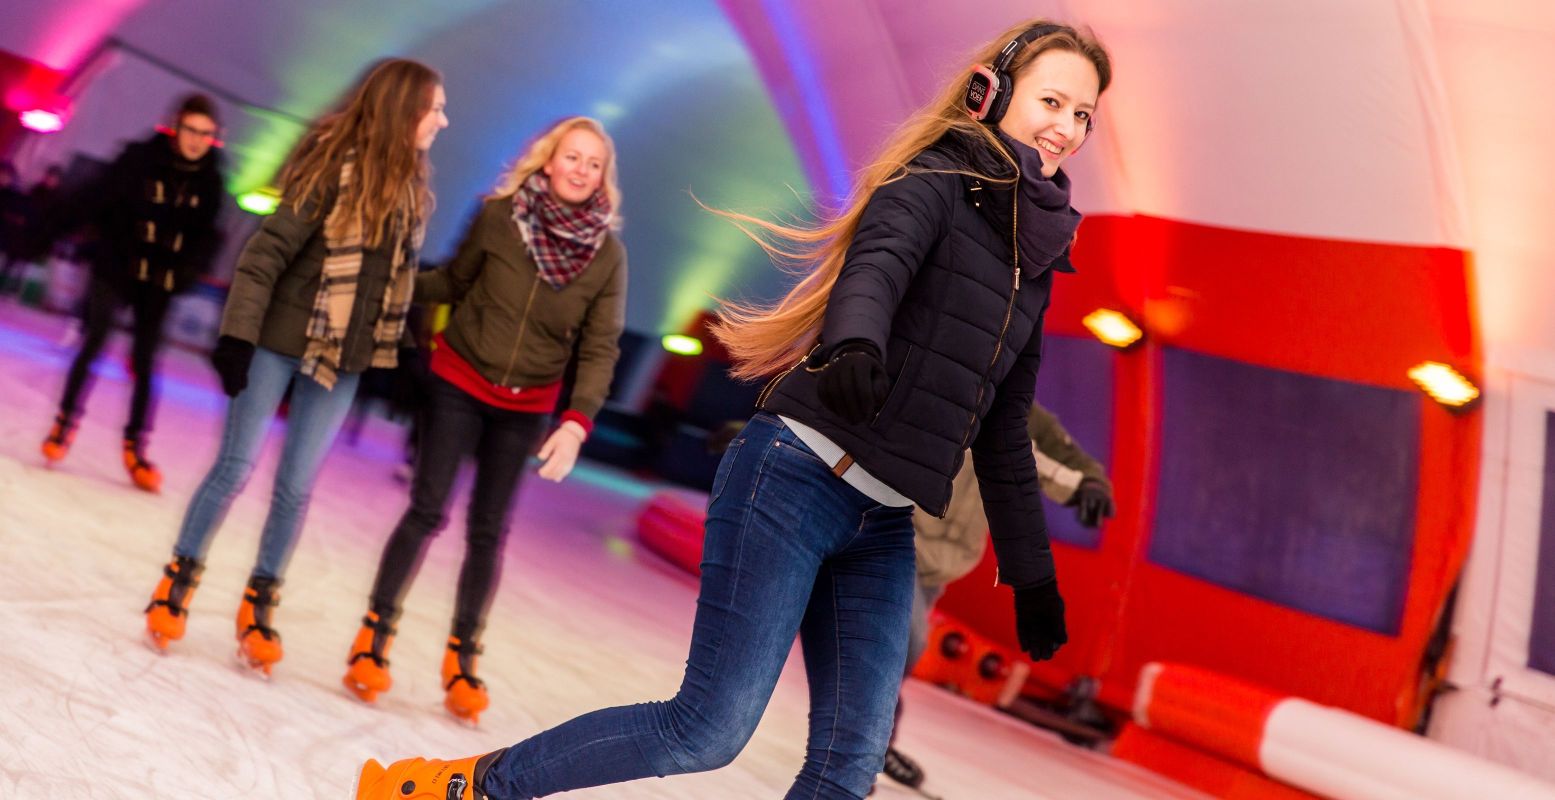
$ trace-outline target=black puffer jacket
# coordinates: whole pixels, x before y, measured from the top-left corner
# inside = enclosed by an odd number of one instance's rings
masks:
[[[208,268],[219,244],[216,222],[223,196],[219,151],[213,148],[199,160],[189,161],[175,151],[173,138],[160,132],[145,140],[129,144],[101,180],[88,191],[76,213],[86,216],[79,222],[94,223],[99,237],[93,259],[98,277],[124,288],[137,280],[174,293],[190,287]]]
[[[936,516],[943,516],[966,449],[970,446],[1003,582],[1017,588],[1041,584],[1054,576],[1036,467],[1026,426],[1040,358],[1042,318],[1048,306],[1053,270],[1072,271],[1065,257],[1017,255],[1013,184],[993,183],[953,172],[966,169],[996,177],[1012,171],[980,143],[951,135],[916,158],[911,174],[877,189],[867,206],[829,301],[819,345],[809,361],[773,379],[759,402],[764,409],[805,422],[836,442],[870,473]],[[868,424],[850,425],[829,412],[818,399],[816,371],[834,345],[854,338],[873,342],[884,355],[892,389],[876,417]]]

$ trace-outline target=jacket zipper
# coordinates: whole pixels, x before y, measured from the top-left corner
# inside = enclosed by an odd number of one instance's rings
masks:
[[[806,354],[802,356],[792,365],[768,383],[759,395],[755,405],[760,408],[782,380],[795,369],[808,360],[821,345],[819,338]]]
[[[989,377],[1002,351],[1003,340],[1010,322],[1020,286],[1020,263],[1018,241],[1018,199],[1020,172],[1017,166],[1016,173],[1015,194],[1012,203],[1012,247],[1014,272],[1012,282],[1012,290],[993,356],[984,374],[961,444],[961,452],[966,450],[971,431],[976,422],[976,415],[987,387]]]
[[[507,386],[515,363],[517,355],[527,328],[527,320],[539,282],[538,275],[531,285],[531,290],[527,299],[523,313],[519,321],[519,331],[514,343],[501,385]]]

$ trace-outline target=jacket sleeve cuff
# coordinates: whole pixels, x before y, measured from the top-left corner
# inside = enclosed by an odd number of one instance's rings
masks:
[[[570,421],[575,423],[582,427],[586,434],[591,434],[593,429],[594,423],[589,417],[578,411],[574,410],[568,410],[562,414],[561,421],[563,423]]]

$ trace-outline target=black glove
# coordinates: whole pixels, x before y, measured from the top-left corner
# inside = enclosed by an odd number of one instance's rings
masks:
[[[1089,528],[1098,528],[1104,519],[1113,517],[1115,513],[1115,506],[1109,491],[1103,482],[1094,478],[1084,478],[1077,488],[1070,503],[1076,507],[1076,518],[1080,525]]]
[[[221,335],[209,359],[221,378],[223,390],[230,397],[235,397],[245,389],[248,381],[248,371],[255,352],[255,345],[231,336]]]
[[[818,397],[826,408],[848,423],[857,424],[869,421],[879,410],[890,389],[890,382],[878,351],[873,344],[861,341],[850,341],[839,345],[825,365],[821,368],[817,388]]]
[[[1064,604],[1055,578],[1041,585],[1015,590],[1015,617],[1018,640],[1021,648],[1035,661],[1050,659],[1062,645],[1068,641],[1064,618]]]

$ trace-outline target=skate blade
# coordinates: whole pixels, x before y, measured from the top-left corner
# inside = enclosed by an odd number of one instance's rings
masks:
[[[366,791],[370,790],[374,784],[387,772],[386,768],[374,759],[368,759],[353,782],[351,797],[357,800],[363,800]]]
[[[371,705],[375,705],[379,693],[378,691],[354,682],[348,675],[342,679],[342,684],[349,694],[356,699],[364,703]]]
[[[250,660],[240,648],[235,654],[235,659],[240,670],[249,675],[267,682],[271,680],[271,671],[274,665]]]
[[[453,720],[458,724],[466,728],[475,729],[479,728],[479,717],[481,712],[476,712],[472,713],[466,712],[462,713],[445,706],[445,709]]]
[[[156,633],[147,630],[143,632],[142,641],[147,647],[160,656],[164,656],[168,655],[168,651],[171,641],[164,639]]]

